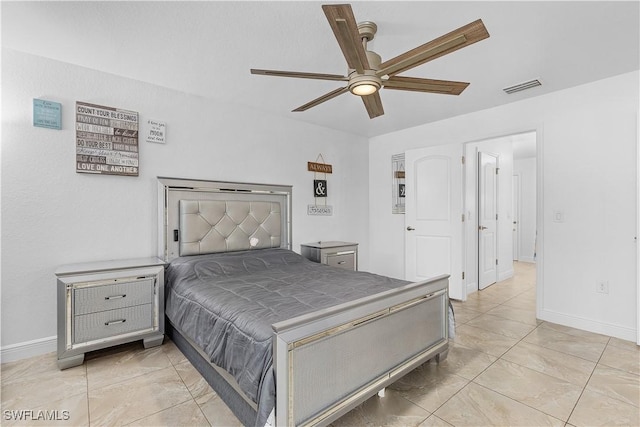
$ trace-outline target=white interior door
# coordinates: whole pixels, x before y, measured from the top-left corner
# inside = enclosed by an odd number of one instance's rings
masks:
[[[405,276],[407,280],[418,281],[444,274],[449,274],[449,297],[456,299],[466,299],[465,283],[462,279],[463,269],[463,188],[462,145],[452,144],[412,150],[405,152],[406,193],[405,202]]]
[[[498,159],[497,155],[479,151],[478,156],[478,267],[478,277],[479,289],[483,289],[497,281],[498,271],[497,243],[498,217],[497,203],[498,195],[497,189]]]

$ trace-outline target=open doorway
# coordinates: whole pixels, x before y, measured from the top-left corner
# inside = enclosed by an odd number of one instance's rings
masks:
[[[534,263],[536,259],[536,215],[537,211],[536,176],[536,132],[532,131],[474,142],[465,144],[465,224],[466,292],[470,294],[490,286],[494,283],[510,278],[514,275],[514,262]]]

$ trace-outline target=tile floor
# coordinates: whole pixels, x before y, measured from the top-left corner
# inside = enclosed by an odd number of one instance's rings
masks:
[[[535,270],[533,264],[518,263],[514,277],[473,295],[464,303],[454,302],[457,326],[448,359],[439,365],[427,362],[390,387],[384,398],[374,397],[335,422],[334,426],[589,426],[640,426],[640,348],[634,343],[535,320]],[[239,422],[170,340],[160,347],[144,350],[140,342],[89,354],[82,366],[62,371],[57,370],[55,353],[1,365],[1,425],[155,426],[238,426]],[[57,417],[58,421],[15,421],[12,410],[47,411]]]

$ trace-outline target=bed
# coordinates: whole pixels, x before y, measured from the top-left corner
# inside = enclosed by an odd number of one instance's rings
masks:
[[[428,359],[444,360],[448,351],[448,283],[446,275],[423,282],[411,283],[364,272],[353,272],[312,262],[291,251],[291,222],[292,190],[290,186],[188,180],[162,177],[158,179],[159,222],[159,254],[167,263],[165,298],[168,334],[245,426],[327,425]]]

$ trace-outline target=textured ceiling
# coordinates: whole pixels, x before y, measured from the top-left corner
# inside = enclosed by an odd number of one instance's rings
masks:
[[[368,47],[381,55],[384,61],[479,18],[483,20],[490,34],[490,38],[413,69],[401,75],[471,82],[461,96],[453,96],[386,90],[380,92],[386,115],[370,120],[360,99],[350,94],[345,94],[305,112],[291,113],[292,109],[340,86],[340,82],[258,76],[249,74],[249,68],[257,68],[342,74],[346,72],[345,61],[321,8],[322,2],[309,1],[291,2],[114,2],[2,2],[2,46],[143,81],[221,101],[243,105],[270,113],[365,136],[374,136],[483,109],[629,72],[639,68],[639,3],[602,1],[536,2],[379,1],[351,2],[356,19],[377,22],[379,32]],[[502,88],[534,78],[541,79],[543,86],[513,95],[504,94]]]

